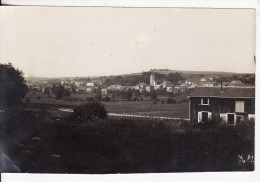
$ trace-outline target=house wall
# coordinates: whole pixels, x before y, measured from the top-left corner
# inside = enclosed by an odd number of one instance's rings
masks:
[[[206,111],[211,115],[211,119],[217,121],[221,121],[221,120],[225,122],[227,121],[227,113],[234,113],[236,118],[236,116],[240,115],[238,116],[243,116],[245,120],[249,120],[249,119],[254,117],[255,111],[255,102],[254,98],[241,98],[237,99],[233,98],[209,98],[209,104],[207,105],[202,105],[201,102],[201,98],[203,97],[191,97],[190,100],[190,121],[193,122],[198,122],[199,112]],[[244,112],[242,113],[235,112],[235,102],[237,101],[244,101]]]

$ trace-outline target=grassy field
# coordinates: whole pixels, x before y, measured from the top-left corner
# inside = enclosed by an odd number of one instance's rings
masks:
[[[155,116],[178,117],[176,118],[189,118],[188,113],[189,115],[189,104],[187,103],[173,104],[162,104],[158,102],[159,103],[155,104],[154,105],[152,101],[146,101],[142,102],[136,101],[135,102],[131,101],[119,101],[117,102],[112,102],[104,103],[108,112],[117,113],[127,113],[140,115]]]
[[[106,108],[109,113],[121,113],[141,115],[150,116],[159,116],[170,117],[185,118],[189,118],[189,104],[187,103],[168,104],[166,103],[162,104],[159,100],[156,104],[150,100],[146,100],[144,101],[123,101],[107,102],[103,102]],[[34,95],[32,94],[27,95],[30,99],[31,105],[32,108],[37,107],[41,105],[48,105],[50,110],[57,109],[54,107],[63,107],[72,108],[75,106],[82,104],[86,102],[84,98],[92,96],[91,94],[71,94],[72,101],[58,100],[53,99],[55,98],[48,97],[42,93],[35,93]],[[184,97],[178,96],[177,100],[182,100]],[[77,98],[80,99],[76,101],[72,98]],[[40,99],[36,99],[39,97],[40,95]],[[160,98],[165,99],[166,98]]]
[[[8,153],[9,157],[15,162],[22,172],[39,173],[136,173],[202,171],[239,171],[243,170],[250,171],[254,169],[254,164],[249,161],[241,164],[238,160],[238,155],[242,155],[246,158],[247,155],[254,155],[254,127],[250,126],[236,127],[221,127],[213,128],[205,126],[191,126],[187,123],[182,121],[135,120],[125,119],[110,119],[95,124],[75,125],[63,118],[60,122],[51,119],[51,116],[44,113],[38,113],[40,120],[36,118],[18,127],[20,132],[24,131],[24,135],[17,141],[15,145],[9,148]],[[44,114],[44,120],[41,114]]]

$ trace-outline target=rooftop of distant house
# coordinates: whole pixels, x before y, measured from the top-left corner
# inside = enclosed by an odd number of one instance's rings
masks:
[[[229,98],[254,98],[255,96],[255,87],[216,87],[196,87],[192,93],[191,92],[190,97],[212,97]]]

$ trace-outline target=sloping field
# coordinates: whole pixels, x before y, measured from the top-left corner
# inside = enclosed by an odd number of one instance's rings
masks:
[[[119,101],[117,102],[112,102],[104,103],[106,107],[108,112],[117,113],[135,114],[138,115],[158,116],[173,117],[184,118],[188,118],[189,116],[189,104],[187,103],[173,104],[160,104],[162,103],[153,104],[153,102],[149,101],[140,102],[128,101]]]
[[[189,118],[189,103],[166,104],[166,98],[160,98],[160,100],[164,100],[164,105],[159,101],[155,104],[152,100],[138,101],[123,101],[107,102],[103,102],[106,108],[107,112],[112,113],[119,113],[132,114],[149,116],[170,117],[185,118]],[[86,94],[74,94],[72,98],[75,98],[75,95],[77,96],[79,100],[72,100],[68,101],[64,100],[56,100],[41,93],[36,93],[33,95],[27,95],[30,99],[30,105],[31,109],[43,108],[49,110],[55,110],[59,108],[64,108],[71,109],[74,107],[87,102],[84,98],[86,98],[89,96]],[[186,98],[187,97],[182,95],[172,98],[178,102]]]

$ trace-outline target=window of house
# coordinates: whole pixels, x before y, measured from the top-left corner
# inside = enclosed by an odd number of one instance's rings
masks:
[[[235,112],[244,112],[244,101],[236,101],[235,104]]]
[[[209,98],[201,98],[201,104],[204,105],[209,105]]]
[[[201,122],[205,122],[203,123],[210,121],[211,119],[212,113],[207,111],[201,111],[199,112],[198,113],[198,122],[200,123]]]
[[[227,123],[230,124],[235,124],[235,115],[233,114],[227,114]]]

